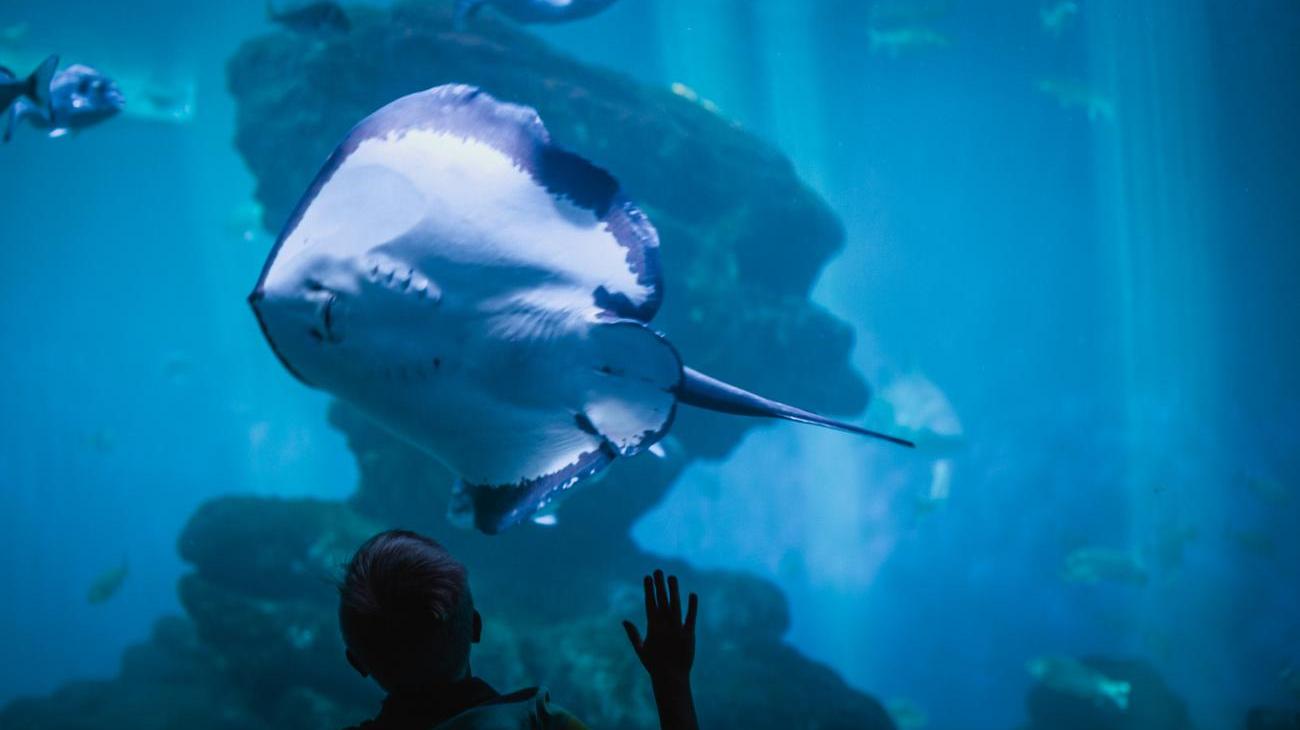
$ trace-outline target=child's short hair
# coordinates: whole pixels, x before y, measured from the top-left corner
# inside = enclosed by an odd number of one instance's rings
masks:
[[[347,648],[363,662],[371,675],[387,690],[426,688],[432,683],[454,681],[466,674],[473,635],[474,609],[465,567],[436,542],[416,533],[403,530],[390,530],[376,535],[361,546],[351,560],[341,584],[339,614],[341,628]]]

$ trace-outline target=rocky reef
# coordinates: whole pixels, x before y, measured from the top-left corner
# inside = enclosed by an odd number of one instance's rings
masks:
[[[117,680],[69,686],[49,698],[14,703],[0,715],[3,727],[318,728],[350,724],[376,711],[377,691],[346,667],[335,622],[337,568],[357,545],[379,529],[403,526],[433,535],[467,563],[487,631],[474,659],[475,671],[504,690],[539,683],[594,728],[655,728],[649,685],[622,632],[620,619],[638,617],[640,574],[657,565],[676,572],[702,596],[698,673],[700,718],[707,728],[893,728],[881,705],[782,642],[789,621],[785,599],[773,585],[745,575],[705,571],[643,553],[628,536],[631,524],[660,499],[691,460],[724,456],[755,423],[701,412],[681,412],[663,459],[644,456],[616,463],[606,478],[566,501],[555,527],[526,525],[492,537],[453,530],[443,516],[452,478],[441,466],[338,403],[329,415],[355,455],[361,479],[349,502],[228,497],[205,504],[189,519],[178,544],[192,571],[181,579],[178,592],[188,617],[162,620],[152,640],[128,652]],[[450,3],[422,0],[385,9],[352,8],[352,32],[325,38],[277,31],[245,42],[228,64],[229,87],[238,102],[237,148],[254,174],[268,229],[277,230],[338,140],[363,116],[401,95],[451,81],[478,85],[499,98],[536,107],[557,141],[612,171],[652,218],[661,233],[667,296],[656,325],[671,336],[687,360],[709,373],[781,399],[830,413],[858,412],[867,404],[867,386],[850,365],[851,330],[807,298],[815,276],[843,241],[839,221],[774,148],[690,100],[572,60],[515,27],[486,13],[464,34],[452,30]]]

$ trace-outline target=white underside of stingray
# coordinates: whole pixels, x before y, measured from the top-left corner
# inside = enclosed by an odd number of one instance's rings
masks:
[[[736,413],[781,417],[867,433],[748,393],[684,368],[673,346],[647,326],[661,300],[657,234],[641,212],[621,195],[612,176],[552,144],[533,110],[501,102],[468,86],[443,86],[396,100],[358,124],[331,157],[281,235],[250,298],[267,338],[285,366],[307,384],[330,392],[445,463],[461,480],[451,505],[453,518],[492,533],[550,510],[567,490],[604,469],[615,458],[648,449],[667,433],[678,401]]]

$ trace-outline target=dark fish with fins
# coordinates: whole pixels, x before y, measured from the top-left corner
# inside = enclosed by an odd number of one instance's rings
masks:
[[[36,104],[26,98],[20,98],[10,106],[3,140],[9,142],[17,123],[24,121],[37,128],[48,131],[49,137],[60,137],[98,124],[118,114],[125,106],[125,98],[113,80],[96,69],[79,64],[74,64],[55,74],[48,86],[48,101],[44,104]]]
[[[128,576],[129,567],[125,557],[118,566],[109,569],[97,577],[87,591],[87,602],[91,604],[101,604],[109,600],[118,592]]]
[[[8,69],[0,65],[0,115],[8,110],[10,106],[21,97],[25,97],[41,108],[48,109],[50,105],[50,88],[59,60],[57,55],[52,55],[47,58],[25,79],[20,79]]]
[[[271,21],[296,31],[306,33],[317,33],[324,32],[347,33],[351,28],[351,22],[347,14],[339,3],[328,0],[302,3],[285,10],[277,10],[273,0],[267,0],[267,16]]]

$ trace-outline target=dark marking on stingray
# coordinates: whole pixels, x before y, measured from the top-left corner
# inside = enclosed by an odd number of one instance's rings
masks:
[[[336,298],[335,296],[330,296],[326,301],[322,309],[322,317],[326,332],[332,332],[332,308]]]
[[[254,292],[260,290],[284,240],[296,229],[307,208],[343,162],[365,141],[417,129],[440,131],[487,144],[507,156],[552,194],[592,212],[626,251],[625,262],[648,292],[645,302],[637,307],[624,295],[597,291],[595,303],[618,317],[647,322],[655,316],[662,300],[662,277],[658,256],[659,236],[644,214],[621,193],[615,177],[584,159],[553,144],[539,116],[529,107],[501,102],[473,86],[447,85],[402,97],[377,111],[355,126],[335,150],[294,211],[267,260]]]
[[[553,473],[512,485],[492,486],[462,484],[462,488],[472,502],[475,526],[485,534],[496,534],[531,517],[572,487],[607,467],[618,456],[607,443],[603,443],[596,451],[582,453],[576,461]]]
[[[534,169],[530,170],[538,181],[551,193],[564,196],[576,205],[588,209],[601,219],[607,215],[619,190],[618,183],[612,175],[576,154],[547,144],[535,153]]]
[[[585,433],[599,437],[601,436],[589,417],[584,413],[578,412],[575,416],[575,421],[578,428]]]

